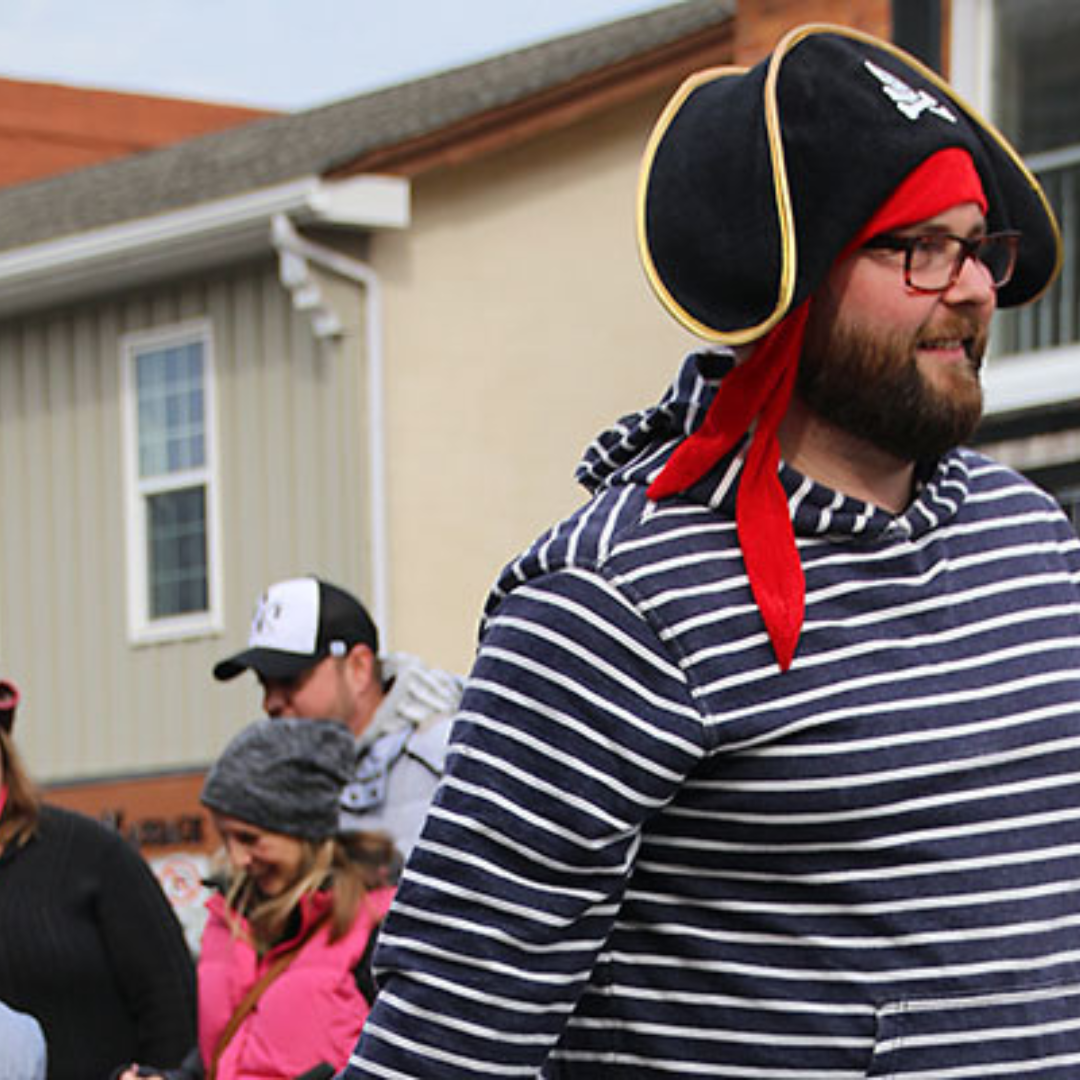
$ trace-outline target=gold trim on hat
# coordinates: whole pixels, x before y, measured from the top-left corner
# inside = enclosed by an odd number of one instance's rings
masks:
[[[926,80],[964,113],[968,120],[988,134],[1020,173],[1040,202],[1055,241],[1056,262],[1041,289],[1024,303],[1034,302],[1048,290],[1061,270],[1065,254],[1059,223],[1043,189],[1009,141],[933,71],[892,43],[855,29],[827,23],[812,23],[793,29],[781,38],[768,62],[764,86],[764,116],[773,178],[774,198],[780,238],[780,273],[775,308],[766,318],[754,326],[727,331],[708,326],[690,313],[672,294],[658,272],[651,253],[646,224],[647,193],[655,155],[674,118],[694,91],[721,78],[746,75],[750,68],[727,66],[705,69],[686,78],[666,106],[652,129],[644,152],[638,178],[636,231],[639,254],[649,283],[664,307],[685,329],[706,340],[734,346],[750,343],[763,336],[788,314],[795,291],[798,264],[794,220],[780,122],[777,88],[782,61],[801,40],[816,34],[828,34],[862,42],[888,53]]]
[[[636,226],[639,256],[648,280],[659,299],[673,317],[692,333],[707,340],[725,344],[738,345],[754,340],[758,336],[754,329],[731,332],[719,331],[701,322],[688,312],[674,297],[662,279],[653,261],[647,233],[646,210],[648,186],[653,162],[660,143],[675,116],[693,92],[703,86],[726,77],[745,75],[749,69],[744,67],[724,66],[698,71],[684,80],[665,107],[653,128],[646,145],[638,177]]]

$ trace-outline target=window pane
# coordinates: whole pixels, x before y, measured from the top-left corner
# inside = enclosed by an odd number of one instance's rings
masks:
[[[1026,156],[1054,151],[1054,159],[1036,163],[1037,174],[1062,225],[1066,240],[1064,273],[1036,304],[1001,313],[995,334],[995,352],[1006,354],[1035,351],[1080,341],[1080,263],[1080,254],[1074,239],[1080,226],[1080,111],[1075,104],[1080,96],[1080,6],[1073,0],[998,0],[994,3],[996,52],[993,58],[995,118],[998,125]]]
[[[205,488],[200,486],[151,496],[147,501],[149,594],[151,619],[208,610],[208,584]]]
[[[1037,174],[1062,226],[1065,243],[1063,271],[1048,291],[1034,304],[1003,311],[997,316],[994,343],[998,354],[1029,352],[1070,344],[1080,339],[1080,249],[1075,241],[1080,234],[1080,160],[1038,170]]]
[[[1080,51],[1080,6],[1073,0],[997,0],[997,54],[994,68],[997,78],[997,119],[1003,130],[1024,154],[1032,154],[1080,142],[1080,119],[1076,105],[1080,82],[1080,69],[1075,61]]]
[[[143,352],[136,356],[136,384],[138,400],[139,472],[141,477],[147,478],[203,466],[205,462],[203,374],[203,347],[201,341]]]

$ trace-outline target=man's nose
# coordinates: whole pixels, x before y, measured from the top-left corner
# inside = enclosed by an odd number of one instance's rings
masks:
[[[269,685],[264,688],[263,703],[263,708],[266,715],[272,718],[279,718],[284,715],[288,704],[288,694],[282,687],[275,685]]]
[[[992,270],[973,255],[969,255],[962,263],[955,282],[947,291],[949,300],[954,303],[976,303],[982,305],[996,303],[996,292]]]

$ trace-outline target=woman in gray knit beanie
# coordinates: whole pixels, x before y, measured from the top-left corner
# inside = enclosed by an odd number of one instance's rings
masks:
[[[394,850],[391,839],[381,834],[338,835],[339,795],[352,774],[356,750],[350,730],[333,720],[292,719],[255,720],[234,737],[208,772],[201,797],[222,840],[231,873],[225,895],[210,899],[199,961],[199,1052],[196,1056],[211,1080],[241,1080],[249,1076],[293,1078],[323,1066],[335,1072],[344,1067],[374,997],[368,964],[374,936],[393,896],[389,882]],[[172,1080],[202,1072],[153,1074]]]

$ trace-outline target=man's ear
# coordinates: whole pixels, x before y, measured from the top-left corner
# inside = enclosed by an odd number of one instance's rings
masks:
[[[377,663],[375,654],[369,646],[362,644],[355,644],[349,651],[345,658],[346,667],[354,684],[362,690],[366,690],[378,681]]]

